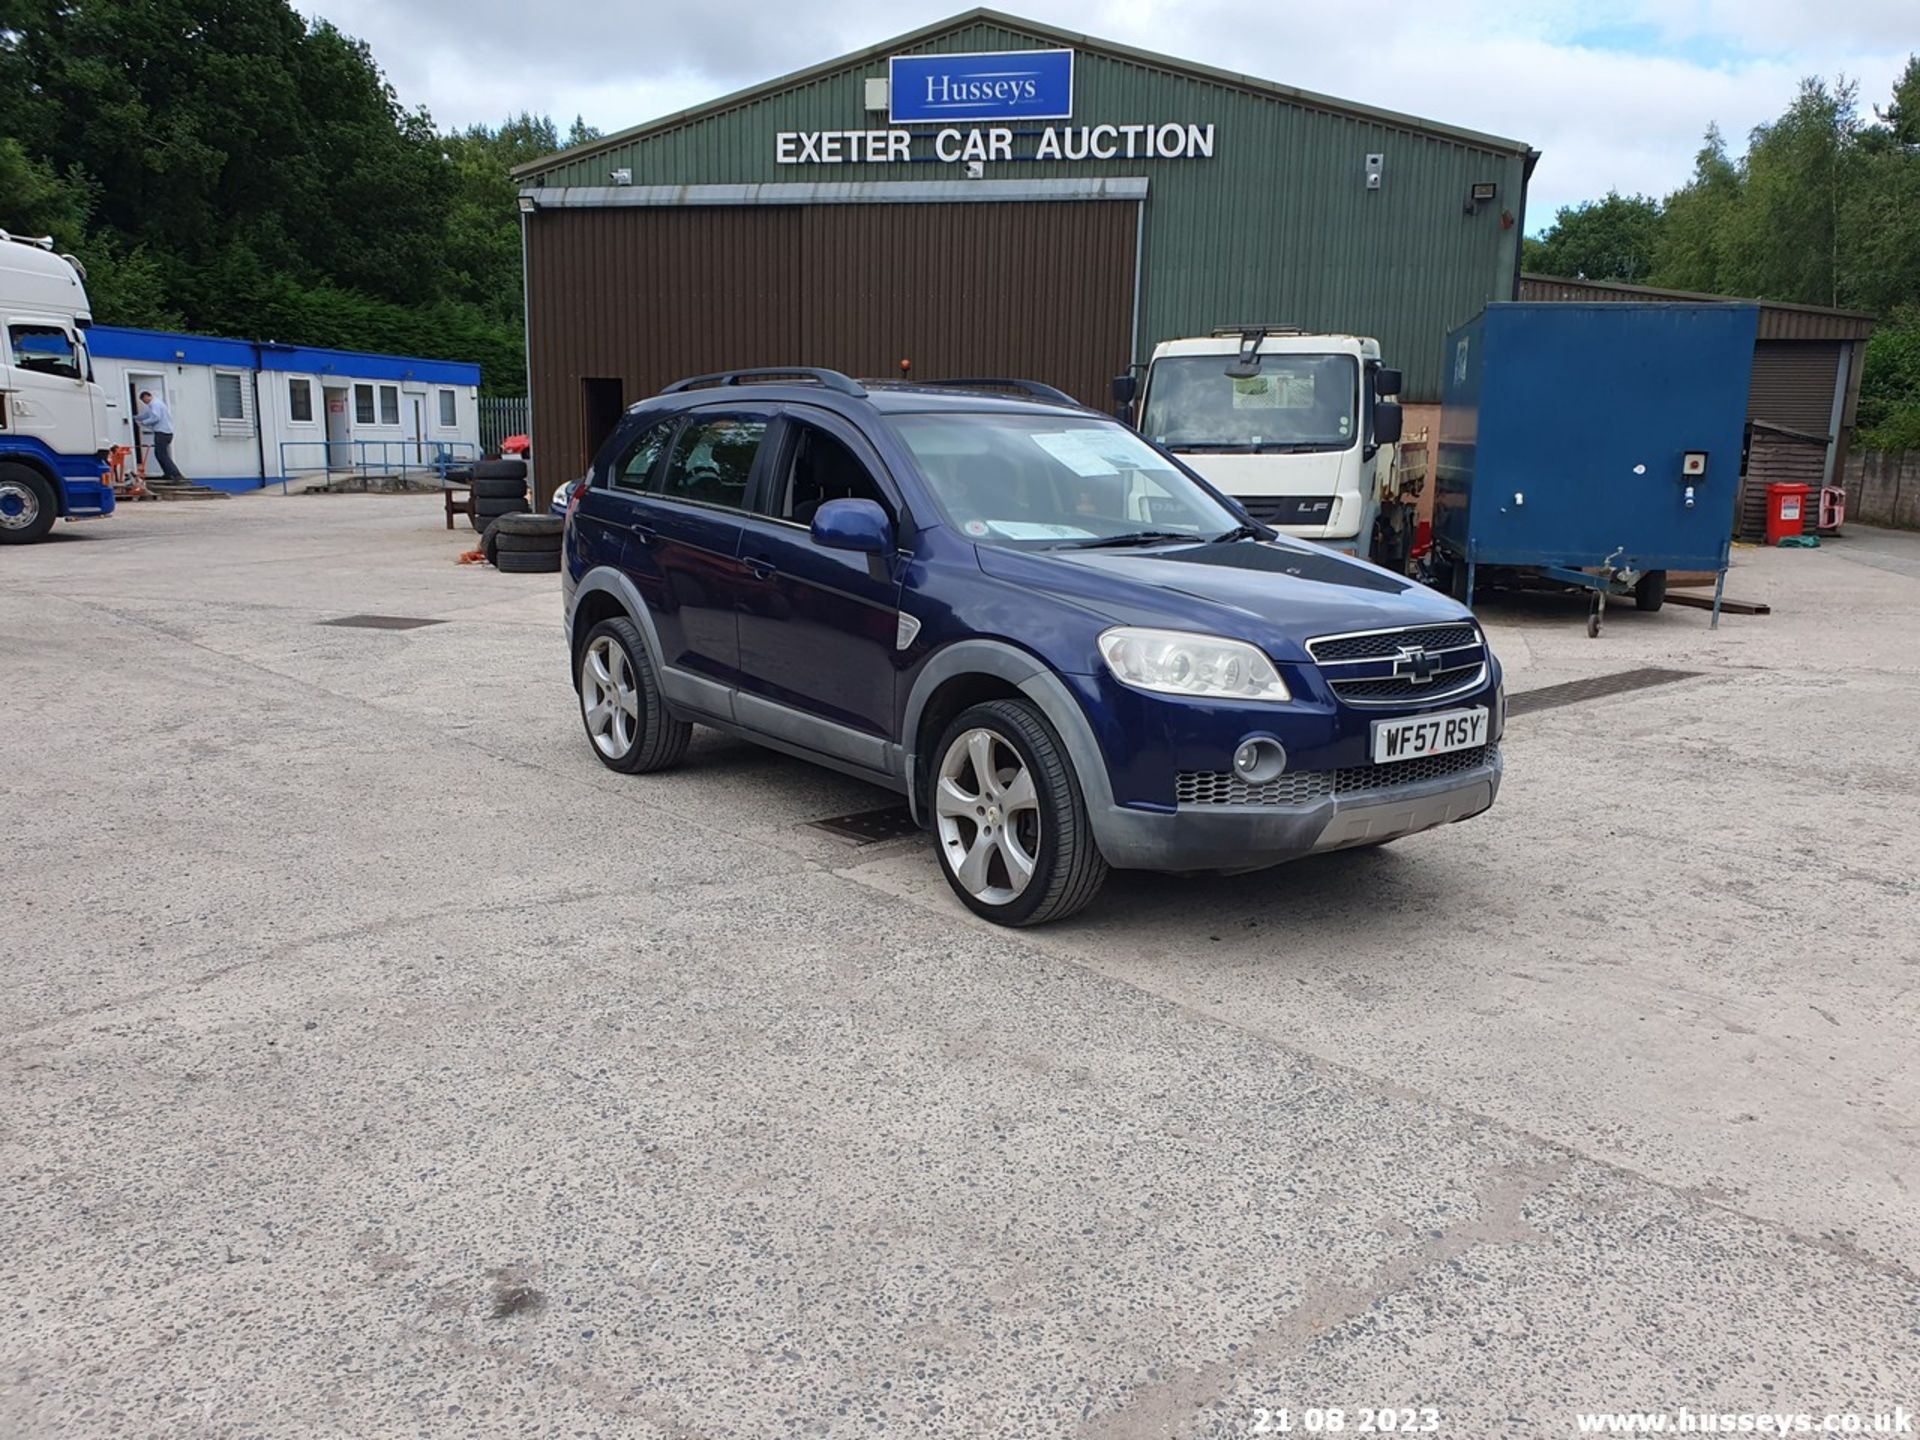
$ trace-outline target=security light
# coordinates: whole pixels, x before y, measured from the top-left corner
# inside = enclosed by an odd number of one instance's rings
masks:
[[[534,213],[538,207],[537,199],[531,194],[523,193],[518,196],[518,206],[521,213],[526,214]]]

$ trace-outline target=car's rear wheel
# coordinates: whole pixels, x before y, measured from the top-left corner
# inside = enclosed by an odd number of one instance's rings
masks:
[[[52,488],[44,478],[24,466],[7,464],[0,466],[0,543],[30,543],[43,539],[51,530],[57,517],[57,503]]]
[[[1064,918],[1083,908],[1095,897],[1109,869],[1094,840],[1080,787],[1064,747],[1039,711],[1023,700],[995,700],[968,708],[951,723],[937,747],[929,804],[941,869],[960,900],[973,912],[1001,925],[1026,926]]]
[[[691,724],[673,717],[665,706],[643,639],[633,622],[622,616],[601,622],[590,632],[582,649],[577,683],[583,720],[597,757],[610,768],[625,773],[645,773],[669,768],[683,759],[691,734]]]

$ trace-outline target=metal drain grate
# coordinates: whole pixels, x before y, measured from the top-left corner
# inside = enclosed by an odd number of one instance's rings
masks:
[[[917,829],[905,804],[809,822],[813,826],[859,845],[867,845],[906,837],[916,833]]]
[[[447,622],[437,619],[382,615],[360,614],[317,622],[322,625],[340,627],[385,630],[406,630],[436,625]]]
[[[1512,694],[1508,698],[1508,715],[1518,715],[1607,697],[1696,677],[1704,672],[1651,667],[1586,678]]]

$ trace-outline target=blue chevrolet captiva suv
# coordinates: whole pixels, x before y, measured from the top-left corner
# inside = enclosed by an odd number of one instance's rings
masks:
[[[571,664],[588,740],[604,765],[630,774],[668,769],[683,757],[692,725],[706,725],[903,792],[960,902],[989,921],[1025,926],[1071,915],[1094,898],[1110,868],[1238,873],[1333,849],[1374,845],[1486,811],[1500,787],[1504,697],[1500,667],[1468,609],[1389,571],[1272,532],[1125,425],[1033,382],[861,383],[829,370],[735,371],[686,379],[630,409],[567,497],[563,585]]]

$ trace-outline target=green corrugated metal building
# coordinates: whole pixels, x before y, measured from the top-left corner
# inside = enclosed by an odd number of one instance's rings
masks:
[[[758,363],[821,363],[871,375],[910,359],[916,376],[1018,372],[1101,403],[1108,377],[1165,339],[1253,321],[1374,335],[1405,373],[1408,401],[1438,400],[1443,335],[1490,301],[1514,296],[1532,152],[1525,144],[1343,101],[979,9],[907,35],[522,167],[535,427],[541,452],[572,474],[621,407],[684,371]]]

